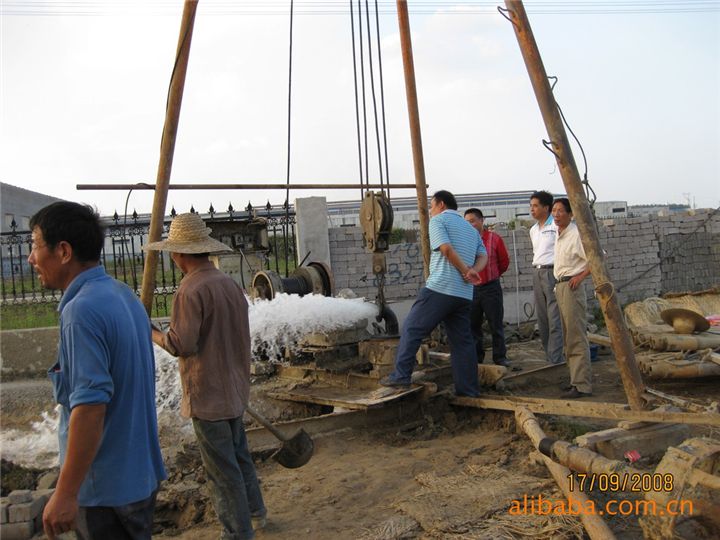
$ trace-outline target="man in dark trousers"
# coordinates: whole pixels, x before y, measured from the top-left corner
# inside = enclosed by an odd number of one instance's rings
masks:
[[[404,323],[396,355],[394,371],[378,383],[383,386],[400,387],[410,387],[416,354],[422,341],[440,322],[444,322],[451,349],[451,363],[456,395],[473,397],[479,395],[479,388],[476,353],[470,330],[470,313],[473,292],[471,282],[478,280],[478,274],[485,266],[487,258],[481,238],[457,211],[457,202],[452,193],[443,190],[436,192],[431,200],[429,231],[431,250],[430,273]]]
[[[497,234],[484,228],[484,217],[482,211],[476,208],[470,208],[464,212],[464,217],[480,234],[488,256],[488,261],[485,267],[479,274],[479,281],[473,288],[473,303],[471,313],[471,324],[479,363],[483,362],[485,354],[484,350],[482,325],[486,318],[492,335],[492,358],[495,365],[509,366],[506,356],[507,352],[504,334],[504,317],[503,294],[500,278],[509,266],[509,256],[503,239]]]
[[[212,502],[222,526],[221,539],[226,540],[243,540],[254,538],[253,521],[258,528],[264,524],[266,512],[255,469],[248,446],[242,417],[249,398],[251,349],[247,302],[244,292],[236,282],[215,267],[209,259],[209,253],[231,251],[226,245],[211,238],[209,229],[197,213],[179,214],[172,222],[167,240],[148,244],[143,249],[167,251],[184,276],[174,298],[169,332],[165,333],[153,328],[153,341],[178,358],[182,388],[181,415],[192,419],[204,466],[210,482]]]
[[[105,235],[97,214],[91,207],[62,200],[45,207],[31,218],[32,246],[29,261],[44,288],[63,290],[60,306],[60,338],[57,361],[49,371],[60,412],[59,428],[60,472],[56,487],[43,512],[44,531],[51,540],[65,532],[75,529],[80,539],[101,539],[114,538],[147,540],[151,538],[156,492],[165,475],[158,438],[155,396],[155,369],[150,323],[144,308],[130,288],[108,276],[99,262]]]

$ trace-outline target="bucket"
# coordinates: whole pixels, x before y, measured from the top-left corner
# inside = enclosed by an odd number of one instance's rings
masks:
[[[600,345],[592,343],[594,344],[590,344],[589,348],[590,350],[590,358],[591,362],[597,361],[598,357],[599,346]]]

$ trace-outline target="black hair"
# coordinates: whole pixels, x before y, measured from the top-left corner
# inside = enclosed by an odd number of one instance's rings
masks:
[[[561,203],[565,208],[566,212],[572,214],[571,206],[568,198],[558,198],[554,201],[553,206],[555,205],[554,204]]]
[[[484,216],[481,210],[477,208],[469,208],[471,209],[467,209],[464,213],[464,216],[467,216],[469,214],[473,214],[479,219],[484,219]]]
[[[190,254],[193,258],[197,258],[199,259],[204,258],[208,258],[210,255],[209,251],[204,253],[196,253]]]
[[[540,191],[536,191],[531,195],[530,200],[534,199],[538,199],[541,205],[547,207],[549,212],[553,205],[553,195],[546,191],[542,190]]]
[[[448,191],[444,190],[440,190],[435,193],[432,198],[444,203],[447,208],[453,210],[457,210],[458,206],[454,195]]]
[[[51,249],[56,247],[61,241],[65,241],[72,247],[74,257],[82,263],[99,261],[105,237],[105,232],[97,212],[92,206],[66,201],[58,201],[43,208],[33,215],[29,223],[31,230],[39,228],[46,243]]]

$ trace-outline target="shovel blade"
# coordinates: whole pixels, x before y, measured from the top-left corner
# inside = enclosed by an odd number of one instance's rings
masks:
[[[314,443],[308,434],[301,428],[293,437],[283,442],[281,448],[274,453],[272,457],[280,464],[287,468],[298,468],[306,464],[310,459],[314,450]]]

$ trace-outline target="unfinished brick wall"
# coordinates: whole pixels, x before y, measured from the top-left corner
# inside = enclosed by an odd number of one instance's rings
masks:
[[[607,254],[607,261],[610,277],[616,287],[620,301],[624,303],[672,291],[701,290],[720,284],[720,212],[703,210],[691,215],[687,213],[669,216],[647,216],[600,221],[598,225],[600,241]],[[374,298],[377,290],[371,266],[371,255],[362,247],[362,231],[356,227],[330,228],[331,262],[337,289],[350,288],[358,295]],[[392,244],[387,256],[388,270],[386,281],[386,297],[391,301],[415,296],[422,283],[422,261],[419,243]],[[532,247],[527,229],[522,227],[515,230],[494,229],[505,241],[510,257],[510,267],[501,279],[504,290],[532,290]]]

